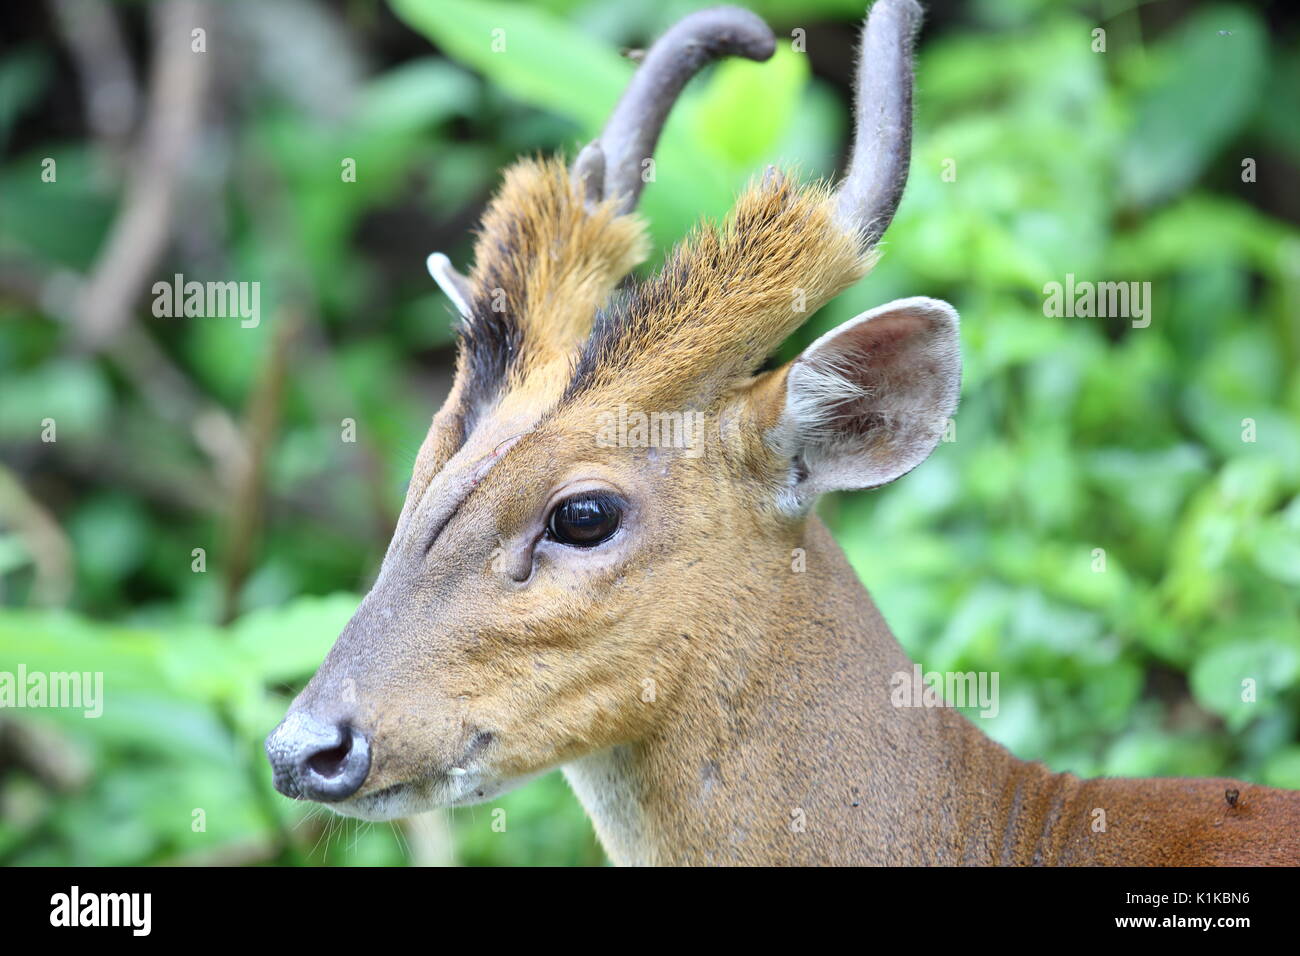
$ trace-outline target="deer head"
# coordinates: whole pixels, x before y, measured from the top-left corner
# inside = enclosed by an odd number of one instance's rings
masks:
[[[774,51],[774,36],[755,15],[729,6],[691,14],[653,44],[603,131],[568,167],[554,161],[522,161],[508,170],[484,217],[469,277],[435,254],[428,265],[461,314],[455,384],[422,445],[402,513],[376,582],[320,668],[266,743],[278,790],[372,820],[486,800],[548,769],[657,732],[666,714],[687,712],[713,696],[719,655],[764,655],[781,612],[775,596],[816,498],[825,491],[879,487],[917,466],[933,450],[958,399],[957,313],[942,301],[913,297],[873,309],[825,335],[788,365],[760,372],[767,357],[815,310],[868,272],[902,195],[910,154],[912,42],[921,14],[913,0],[878,0],[863,29],[852,163],[839,186],[799,184],[773,169],[754,179],[722,226],[700,225],[648,279],[624,281],[648,250],[635,210],[644,159],[650,157],[675,96],[706,62],[728,54],[764,61]]]

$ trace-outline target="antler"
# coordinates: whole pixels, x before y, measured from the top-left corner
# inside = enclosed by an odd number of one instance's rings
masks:
[[[621,215],[633,211],[643,187],[642,162],[652,156],[670,110],[688,81],[710,62],[732,54],[763,62],[774,54],[775,38],[768,26],[752,12],[737,7],[723,6],[692,13],[678,22],[651,46],[598,138],[582,149],[570,169],[571,180],[581,188],[588,211],[608,198],[623,197],[616,211]],[[427,260],[430,274],[463,315],[468,317],[471,287],[470,279],[457,271],[444,255],[436,253]]]
[[[652,156],[668,114],[687,82],[707,64],[724,56],[740,56],[757,61],[766,61],[775,51],[775,37],[759,16],[738,7],[724,6],[700,11],[683,18],[653,44],[597,139],[584,148],[573,163],[572,174],[575,182],[585,183],[588,204],[622,196],[619,212],[624,214],[634,209],[643,186],[642,163]]]
[[[703,226],[674,251],[659,274],[634,284],[601,311],[566,392],[566,401],[576,401],[587,392],[599,403],[601,393],[627,396],[633,387],[646,393],[638,401],[672,407],[719,398],[736,378],[752,374],[769,354],[813,312],[867,272],[875,260],[873,248],[893,218],[905,184],[910,156],[912,87],[911,48],[922,15],[916,0],[877,0],[863,27],[854,121],[855,145],[847,173],[833,192],[821,185],[799,186],[771,170],[741,195],[722,229]]]
[[[913,71],[912,44],[923,14],[915,0],[879,0],[872,6],[863,31],[856,91],[855,142],[849,168],[836,193],[836,220],[845,230],[861,234],[867,246],[874,245],[891,222],[899,204],[907,178],[911,143]]]

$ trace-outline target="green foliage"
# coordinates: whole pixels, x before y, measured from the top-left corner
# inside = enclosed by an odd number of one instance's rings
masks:
[[[1244,7],[1196,9],[1144,40],[1132,10],[1107,21],[1108,53],[1092,53],[1090,4],[975,2],[926,33],[918,61],[917,124],[910,186],[875,273],[821,312],[783,350],[787,359],[819,333],[888,298],[919,294],[948,298],[961,312],[965,375],[955,439],[895,486],[824,503],[839,540],[908,651],[928,670],[998,671],[1002,701],[997,718],[971,718],[1022,756],[1083,774],[1229,774],[1300,789],[1300,236],[1267,199],[1297,167],[1297,42]],[[98,719],[59,709],[16,714],[64,770],[54,783],[21,766],[0,775],[0,862],[25,864],[229,861],[363,865],[452,858],[465,864],[601,864],[591,827],[555,773],[487,806],[448,813],[452,847],[433,829],[327,825],[273,792],[260,742],[333,642],[377,566],[427,421],[448,384],[450,310],[421,272],[428,241],[468,265],[470,224],[503,165],[522,152],[574,150],[597,132],[634,68],[616,49],[641,43],[691,7],[686,2],[393,0],[394,13],[436,48],[354,79],[350,98],[309,109],[313,77],[346,73],[296,35],[311,71],[246,81],[239,121],[202,160],[191,206],[210,231],[184,228],[162,272],[261,280],[265,321],[253,331],[219,320],[142,320],[202,396],[237,418],[248,404],[286,309],[315,314],[316,331],[294,352],[278,437],[267,458],[268,515],[232,626],[218,627],[230,513],[194,435],[108,360],[67,346],[57,277],[91,267],[120,199],[120,184],[95,143],[55,137],[33,144],[18,134],[58,85],[55,42],[0,55],[0,142],[18,144],[0,167],[0,258],[27,263],[48,281],[37,298],[0,296],[0,452],[70,544],[72,597],[65,611],[32,610],[46,554],[0,479],[0,669],[104,671],[109,705]],[[661,254],[699,219],[724,216],[737,189],[772,161],[829,176],[845,144],[848,102],[787,43],[792,28],[857,22],[861,2],[767,0],[756,5],[783,41],[771,63],[724,62],[690,87],[668,125],[642,205]],[[1045,316],[1043,286],[1075,278],[1150,282],[1153,321]],[[58,188],[32,174],[45,156],[58,160]],[[338,441],[342,418],[361,423],[357,445]],[[340,185],[339,157],[356,160],[357,182]],[[1241,181],[1242,158],[1257,158],[1259,184]],[[42,419],[58,420],[58,443],[40,443]],[[207,550],[208,570],[192,571],[193,548]],[[496,806],[507,810],[507,832],[492,828]],[[364,17],[346,26],[369,41]]]
[[[1252,105],[1262,100],[1261,89],[1267,75],[1268,51],[1262,23],[1248,10],[1213,6],[1195,13],[1153,52],[1164,62],[1149,86],[1135,97],[1133,134],[1127,140],[1121,165],[1124,184],[1138,202],[1145,204],[1171,196],[1186,187],[1250,117]]]

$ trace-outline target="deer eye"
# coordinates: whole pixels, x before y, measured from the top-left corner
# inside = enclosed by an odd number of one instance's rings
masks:
[[[563,544],[579,547],[592,547],[610,538],[618,530],[622,512],[620,503],[611,496],[603,494],[584,494],[564,500],[553,509],[547,523],[548,536]]]

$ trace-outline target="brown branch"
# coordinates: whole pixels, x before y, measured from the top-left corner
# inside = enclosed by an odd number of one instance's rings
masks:
[[[287,296],[301,322],[300,342],[306,355],[304,362],[315,360],[327,366],[325,373],[306,376],[301,387],[316,419],[336,424],[354,412],[342,399],[344,392],[330,384],[343,380],[336,357],[323,328],[318,300],[313,291],[310,278],[301,267],[293,264],[303,258],[290,256],[282,267],[278,285],[287,291]],[[283,224],[293,221],[294,215],[286,197],[284,185],[269,166],[255,161],[239,182],[252,225],[271,247],[295,248],[296,235]],[[388,501],[381,456],[363,429],[355,447],[361,477],[367,487],[371,513],[371,528],[366,535],[382,552],[387,546],[396,517]]]
[[[221,624],[227,624],[237,616],[240,594],[253,562],[256,543],[263,519],[266,460],[277,434],[288,371],[289,351],[302,323],[296,313],[285,310],[277,323],[269,354],[249,400],[246,416],[246,438],[250,453],[236,481],[229,524],[225,587]]]
[[[74,792],[87,784],[91,778],[92,768],[86,755],[61,731],[44,723],[20,720],[0,714],[0,777],[11,766],[21,767],[30,773],[44,786],[58,793]]]
[[[230,497],[207,471],[172,460],[152,460],[123,454],[123,442],[88,442],[83,440],[74,443],[62,442],[39,446],[58,458],[61,465],[82,480],[103,485],[123,487],[172,512],[209,515],[228,506]],[[294,520],[307,519],[324,524],[347,539],[364,540],[376,531],[370,521],[354,519],[328,505],[327,489],[323,484],[303,483],[288,492],[271,496],[269,516],[275,519]],[[21,446],[0,446],[0,453],[13,459]]]
[[[191,51],[191,30],[207,24],[207,7],[197,0],[172,0],[154,5],[155,35],[155,61],[150,84],[149,103],[140,145],[136,151],[121,210],[74,309],[76,331],[83,344],[97,348],[116,336],[129,320],[132,307],[162,255],[170,235],[178,180],[197,136],[210,69],[210,53]]]
[[[131,316],[115,338],[104,344],[104,354],[161,417],[189,432],[193,441],[211,460],[215,475],[223,486],[232,487],[236,476],[241,473],[248,455],[240,429],[225,409],[202,393]],[[30,260],[0,260],[0,300],[9,298],[59,319],[67,319],[64,287],[78,284],[75,274],[61,270],[56,272]]]
[[[247,453],[237,426],[225,410],[202,394],[135,322],[131,308],[161,257],[171,233],[175,199],[183,165],[197,139],[213,53],[192,50],[192,30],[209,23],[209,11],[199,0],[173,0],[154,6],[155,53],[147,114],[120,212],[96,262],[71,307],[70,320],[81,343],[103,351],[164,418],[188,429],[195,443],[210,457],[220,482],[229,487],[246,466]],[[72,48],[77,51],[87,80],[121,70],[101,64],[106,55],[87,34],[92,30],[114,32],[115,21],[99,0],[55,0]],[[89,123],[96,129],[95,99],[88,95]]]
[[[138,92],[129,56],[113,7],[104,0],[51,0],[53,18],[76,65],[89,125],[93,136],[107,147],[115,158],[120,158],[125,151],[137,110]]]
[[[227,411],[201,393],[135,321],[129,321],[111,343],[106,344],[106,354],[164,419],[188,429],[195,443],[210,459],[219,482],[226,488],[233,488],[238,477],[247,467],[249,452],[243,435]]]
[[[56,457],[60,466],[81,480],[94,484],[121,487],[171,512],[205,515],[220,510],[226,498],[222,488],[207,470],[193,466],[172,456],[152,455],[147,458],[131,453],[130,449],[140,447],[139,443],[121,439],[99,441],[83,438],[73,442],[58,442],[43,447]]]
[[[32,592],[32,604],[59,606],[66,604],[71,595],[73,586],[73,553],[71,545],[59,524],[43,505],[28,493],[14,473],[0,463],[0,527],[13,527],[26,546],[36,571]]]

